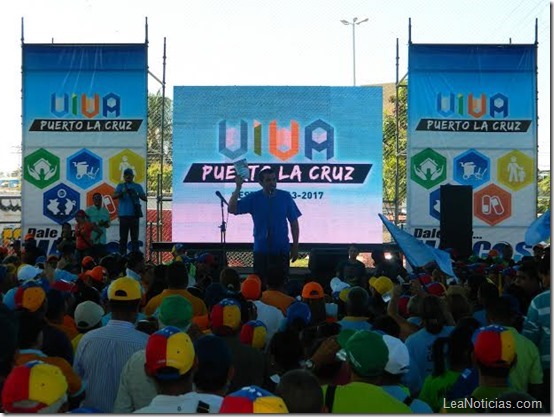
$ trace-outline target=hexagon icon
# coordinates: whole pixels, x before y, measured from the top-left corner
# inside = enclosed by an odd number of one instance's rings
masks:
[[[445,157],[430,148],[428,148],[412,156],[410,163],[410,171],[411,179],[425,188],[429,189],[439,184],[446,179],[447,161]]]
[[[86,193],[86,206],[88,207],[93,205],[93,200],[92,198],[95,193],[100,193],[102,196],[102,204],[108,211],[110,215],[110,220],[114,221],[117,217],[117,213],[118,205],[119,200],[111,198],[114,192],[115,192],[115,188],[110,185],[105,182]]]
[[[535,178],[534,159],[517,150],[514,150],[498,159],[497,173],[498,181],[514,191],[517,191],[534,182]]]
[[[429,194],[429,214],[434,218],[440,221],[440,187],[438,187],[438,188]]]
[[[103,175],[102,164],[102,158],[86,149],[83,149],[67,158],[67,179],[74,184],[83,189],[86,189],[102,180]]]
[[[512,195],[508,192],[494,184],[491,184],[474,193],[474,215],[488,224],[493,226],[511,217],[512,201]]]
[[[43,215],[59,224],[70,221],[74,218],[75,214],[80,208],[80,194],[76,191],[64,184],[60,184],[46,191],[43,196]]]
[[[453,163],[453,176],[454,180],[463,185],[468,185],[475,189],[490,181],[490,159],[474,149],[471,149],[454,158]]]
[[[51,185],[60,179],[60,158],[43,148],[41,148],[36,151],[26,156],[23,162],[24,179],[30,183],[41,189]]]
[[[134,182],[140,183],[144,181],[146,176],[145,159],[130,149],[124,149],[124,150],[110,158],[108,163],[109,167],[109,180],[116,184],[123,182],[123,173],[125,169],[132,168],[135,174]]]

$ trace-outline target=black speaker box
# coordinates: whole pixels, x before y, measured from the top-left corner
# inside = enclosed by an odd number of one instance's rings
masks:
[[[452,248],[456,250],[460,258],[467,258],[472,254],[473,218],[473,191],[471,186],[461,185],[444,185],[440,187],[440,249]]]
[[[344,248],[329,248],[323,249],[319,248],[310,250],[308,267],[311,273],[316,275],[321,274],[334,276],[338,263],[348,258],[348,250]]]

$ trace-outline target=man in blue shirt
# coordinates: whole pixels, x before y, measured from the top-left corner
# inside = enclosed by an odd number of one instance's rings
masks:
[[[117,185],[112,198],[119,199],[118,211],[120,240],[119,245],[121,255],[125,255],[127,251],[127,245],[129,233],[131,240],[131,251],[139,251],[138,241],[139,227],[139,220],[142,215],[142,210],[139,199],[146,202],[147,198],[143,188],[140,184],[133,182],[134,176],[134,171],[130,168],[124,169],[124,182]]]
[[[234,214],[244,214],[249,213],[252,217],[254,225],[254,272],[258,274],[265,284],[267,272],[270,267],[282,267],[285,274],[288,274],[289,266],[289,258],[294,262],[298,257],[299,226],[298,219],[301,214],[290,193],[277,189],[276,172],[270,168],[264,168],[257,176],[262,189],[248,194],[239,200],[240,191],[244,180],[238,174],[235,179],[236,187],[229,201],[228,212]],[[290,229],[292,237],[292,246],[290,245],[287,221],[290,225]]]

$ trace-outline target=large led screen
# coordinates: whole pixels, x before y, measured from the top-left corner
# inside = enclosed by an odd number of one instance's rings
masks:
[[[242,187],[242,195],[261,189],[255,175],[265,166],[272,166],[277,174],[279,188],[290,192],[303,215],[299,218],[301,243],[382,243],[382,225],[377,215],[382,209],[382,88],[376,87],[182,87],[174,88],[173,185],[173,241],[215,243],[221,241],[221,226],[225,221],[226,243],[246,243],[254,241],[251,215],[229,216],[216,193],[220,192],[227,201],[235,188],[234,162],[246,158],[250,168],[251,178]]]

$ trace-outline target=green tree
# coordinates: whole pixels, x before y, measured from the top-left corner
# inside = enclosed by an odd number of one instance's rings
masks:
[[[395,95],[389,96],[389,103],[393,104],[392,111],[385,111],[383,127],[383,195],[385,212],[390,215],[394,214],[395,203],[399,208],[405,206],[406,200],[406,189],[407,185],[406,164],[407,124],[407,89],[405,85],[401,85],[398,89],[398,123],[399,127],[398,142],[398,174],[396,169],[397,159],[396,128],[397,121],[396,114],[396,101],[397,99]],[[396,181],[398,175],[398,195],[396,199]]]
[[[147,181],[147,188],[151,193],[155,193],[158,188],[158,176],[161,172],[163,160],[162,191],[163,195],[171,194],[172,190],[172,145],[173,139],[172,100],[168,98],[163,98],[160,91],[155,94],[149,93],[148,98],[148,118],[147,141],[147,156],[148,160]]]
[[[544,171],[539,173],[538,182],[537,187],[538,185],[538,214],[544,213],[550,206],[550,190],[551,192],[550,183],[550,171]]]

